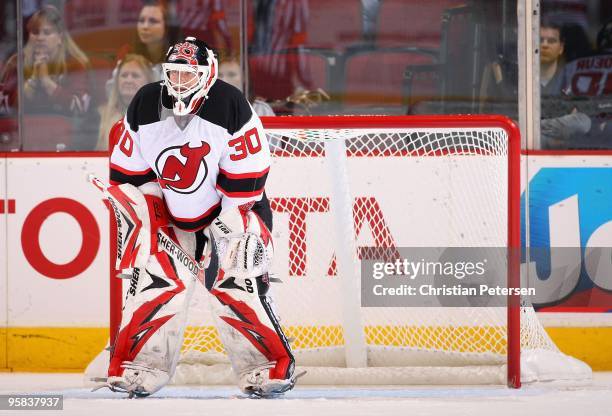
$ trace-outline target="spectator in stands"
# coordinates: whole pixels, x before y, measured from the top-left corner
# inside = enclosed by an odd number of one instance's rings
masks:
[[[137,25],[137,37],[133,43],[122,46],[119,51],[117,57],[120,61],[127,53],[135,53],[143,56],[153,64],[153,68],[156,74],[156,79],[161,79],[161,64],[164,60],[168,47],[176,42],[180,36],[178,29],[173,23],[173,19],[165,2],[161,0],[144,0],[142,9],[139,14]]]
[[[249,64],[251,78],[253,82],[253,92],[268,99],[283,99],[299,91],[312,88],[312,83],[305,57],[300,49],[306,45],[309,8],[307,0],[257,0],[252,2],[254,10],[254,28],[249,44],[249,53],[251,57]],[[285,53],[290,49],[295,53]]]
[[[242,91],[243,87],[242,82],[242,73],[239,61],[234,57],[229,57],[220,64],[219,69],[219,79],[220,79],[232,85]],[[274,116],[275,114],[271,106],[259,97],[255,97],[250,101],[256,113],[260,116]]]
[[[183,33],[187,36],[193,36],[204,41],[216,51],[221,52],[226,55],[232,54],[232,39],[226,17],[224,1],[220,0],[182,0],[177,3],[177,12]]]
[[[542,120],[541,129],[544,148],[612,149],[612,89],[609,84],[612,74],[612,19],[604,24],[597,36],[597,53],[592,56],[580,58],[568,63],[565,68],[564,73],[565,78],[563,92],[566,97],[566,114],[559,117],[555,117]]]
[[[99,108],[101,118],[98,141],[95,150],[105,150],[109,149],[108,136],[111,128],[117,121],[123,117],[129,104],[136,93],[143,85],[154,81],[154,75],[151,62],[141,55],[133,54],[128,54],[118,63],[114,73],[113,86],[107,103]]]
[[[55,6],[45,6],[34,14],[28,22],[27,27],[29,38],[23,50],[24,56],[24,98],[30,109],[39,109],[45,112],[49,109],[53,109],[64,114],[80,113],[86,110],[89,102],[86,74],[89,64],[88,58],[75,43],[65,29],[62,17]],[[17,80],[3,78],[2,83],[10,89],[9,101],[11,105],[17,101]],[[8,61],[4,72],[6,76],[16,76],[17,55],[13,55]]]
[[[47,136],[62,134],[63,138],[54,137],[54,140],[62,140],[58,149],[88,150],[94,147],[82,128],[87,125],[88,115],[90,115],[91,101],[88,72],[89,62],[88,58],[76,44],[66,30],[62,16],[57,8],[47,4],[32,15],[27,24],[28,40],[23,50],[23,101],[22,105],[24,116],[35,114],[65,116],[57,119],[58,123],[47,126],[44,132]],[[13,55],[7,62],[2,75],[3,93],[8,96],[9,107],[17,109],[18,89],[17,67],[18,55]],[[40,126],[25,123],[25,132],[24,143],[32,139],[40,142],[42,148],[33,150],[47,150],[42,141]],[[53,128],[63,123],[63,127],[54,133]],[[65,124],[72,124],[71,128],[67,128]]]
[[[175,19],[171,14],[166,2],[162,0],[144,0],[143,5],[139,13],[136,30],[136,37],[133,42],[122,46],[117,53],[117,61],[120,61],[129,53],[140,55],[151,62],[154,75],[153,80],[162,80],[162,70],[161,65],[164,61],[166,52],[170,45],[176,43],[181,35],[180,31],[173,23]],[[115,68],[110,79],[106,83],[106,94],[109,101],[111,93],[115,87],[113,84],[117,76]]]
[[[542,21],[540,28],[540,74],[541,96],[555,96],[561,94],[563,78],[563,70],[564,64],[563,60],[564,46],[564,41],[562,34],[561,26],[551,21]]]

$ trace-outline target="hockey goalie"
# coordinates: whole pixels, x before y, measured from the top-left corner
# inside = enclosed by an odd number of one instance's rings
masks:
[[[242,392],[263,397],[283,394],[295,385],[294,361],[289,344],[270,305],[268,271],[273,253],[271,237],[272,215],[264,189],[270,162],[269,148],[260,120],[240,91],[217,78],[218,64],[213,52],[206,44],[194,38],[187,38],[170,48],[162,65],[164,81],[145,85],[134,97],[123,120],[117,123],[111,132],[111,183],[107,193],[116,217],[118,239],[117,268],[122,274],[131,276],[120,327],[113,345],[107,374],[102,385],[134,396],[147,396],[159,390],[171,379],[178,361],[190,298],[194,290],[206,290],[212,294],[218,331]]]

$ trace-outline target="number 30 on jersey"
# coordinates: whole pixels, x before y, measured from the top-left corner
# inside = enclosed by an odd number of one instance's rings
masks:
[[[257,130],[258,129],[254,128],[247,131],[244,135],[234,139],[230,140],[228,144],[234,149],[234,153],[230,154],[230,160],[235,161],[241,160],[245,158],[250,154],[255,154],[259,152],[262,147],[259,135]]]

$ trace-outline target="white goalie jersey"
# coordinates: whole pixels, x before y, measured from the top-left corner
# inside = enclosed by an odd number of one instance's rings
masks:
[[[204,228],[225,209],[262,199],[270,162],[268,143],[260,120],[239,90],[218,79],[209,91],[209,97],[196,114],[175,118],[172,112],[171,100],[164,87],[159,82],[146,85],[137,94],[131,103],[124,119],[114,129],[111,140],[115,142],[111,157],[111,184],[128,183],[139,186],[151,181],[157,181],[163,191],[164,199],[173,223],[186,231],[196,231]]]

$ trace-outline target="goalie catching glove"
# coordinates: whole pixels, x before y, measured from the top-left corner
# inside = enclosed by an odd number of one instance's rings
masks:
[[[273,245],[271,235],[262,220],[251,210],[246,211],[239,209],[231,209],[218,216],[207,229],[208,238],[216,242],[217,251],[220,255],[220,266],[226,274],[240,279],[252,278],[266,274],[271,266],[273,254]],[[209,250],[214,246],[208,244]],[[210,257],[210,253],[205,257]]]

